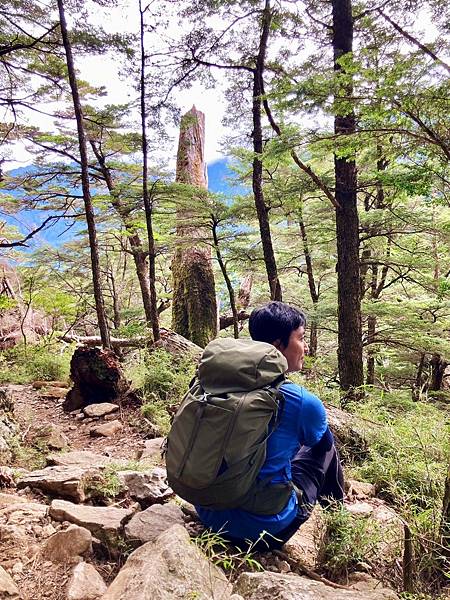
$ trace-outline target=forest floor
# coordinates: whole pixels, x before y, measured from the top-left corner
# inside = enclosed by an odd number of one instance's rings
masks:
[[[111,437],[92,437],[89,432],[93,425],[99,424],[99,420],[86,418],[81,421],[77,419],[75,414],[65,413],[62,408],[62,400],[44,397],[30,385],[18,385],[8,384],[7,389],[14,402],[14,416],[20,428],[19,441],[20,450],[10,466],[14,469],[33,470],[43,468],[46,464],[46,457],[51,451],[46,447],[38,448],[31,442],[36,431],[51,428],[63,434],[67,440],[67,451],[86,450],[117,459],[135,460],[144,446],[145,434],[139,431],[139,420],[143,419],[139,409],[130,407],[122,408],[114,414],[114,418],[120,420],[124,427]],[[26,536],[10,537],[5,532],[2,536],[2,525],[0,520],[0,565],[14,574],[14,578],[20,590],[22,600],[62,600],[66,599],[66,587],[74,566],[66,563],[60,564],[44,560],[36,550],[41,542],[42,518],[39,522],[24,511],[22,520],[12,526],[26,532]],[[118,560],[97,562],[96,567],[106,582],[111,581],[118,569]],[[26,503],[49,504],[49,499],[37,490],[26,489],[18,492]],[[17,490],[13,487],[0,491],[17,495]],[[0,513],[7,509],[0,502]],[[9,526],[12,518],[6,517]]]

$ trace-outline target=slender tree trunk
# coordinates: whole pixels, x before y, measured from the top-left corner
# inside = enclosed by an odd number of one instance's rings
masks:
[[[265,58],[272,17],[269,0],[266,0],[263,16],[262,30],[255,70],[253,74],[253,105],[252,109],[253,119],[253,147],[254,151],[252,183],[255,204],[259,225],[265,265],[269,283],[271,300],[282,300],[282,292],[279,279],[271,235],[269,219],[269,209],[265,203],[262,182],[263,165],[262,161],[263,147],[262,118],[263,75],[265,66]]]
[[[150,307],[150,317],[154,343],[160,339],[159,318],[157,307],[156,276],[156,251],[152,219],[153,203],[149,193],[148,184],[148,149],[146,123],[147,112],[146,107],[145,70],[144,24],[144,13],[146,9],[143,9],[141,0],[139,0],[140,22],[140,38],[141,60],[140,85],[141,123],[142,128],[143,182],[143,198],[146,220],[148,239],[149,282],[151,306]]]
[[[423,375],[424,371],[425,359],[426,354],[423,351],[420,356],[419,364],[418,364],[415,383],[412,392],[412,401],[419,401],[423,383]]]
[[[228,291],[233,320],[233,326],[234,338],[239,339],[239,325],[238,327],[239,320],[235,297],[235,293],[224,262],[221,253],[219,245],[219,240],[217,234],[217,228],[218,222],[212,214],[212,230],[214,247],[217,259]]]
[[[151,326],[152,313],[151,306],[152,306],[150,293],[149,278],[146,262],[146,253],[143,248],[140,236],[135,232],[135,228],[129,217],[127,210],[116,195],[114,182],[109,169],[106,164],[105,158],[93,141],[91,141],[91,146],[95,154],[111,198],[111,204],[121,219],[126,229],[134,262],[142,299],[145,315],[147,323]]]
[[[308,238],[302,212],[300,212],[299,225],[302,239],[305,258],[310,295],[313,305],[313,309],[314,315],[316,315],[319,298],[317,287],[315,281],[311,255],[309,247]],[[314,316],[314,319],[310,325],[310,332],[309,355],[315,357],[317,353],[317,344],[318,340],[317,331],[317,323]]]
[[[88,233],[90,248],[94,295],[98,322],[102,344],[106,348],[110,348],[110,338],[101,286],[100,265],[94,211],[90,191],[88,167],[87,145],[81,105],[76,78],[75,69],[71,45],[69,38],[65,16],[63,0],[57,0],[63,44],[65,50],[68,73],[77,125],[81,166],[81,173],[82,189]]]
[[[359,257],[359,223],[357,207],[357,177],[355,160],[351,158],[342,158],[335,155],[334,159],[335,171],[335,198],[338,205],[336,209],[338,298],[338,358],[340,385],[343,390],[350,390],[363,384],[363,371]],[[344,74],[344,70],[339,61],[342,56],[352,52],[353,32],[353,25],[351,0],[332,0],[334,66],[335,72]],[[337,138],[355,133],[356,127],[354,108],[347,109],[345,114],[341,114],[343,109],[337,105],[334,128]],[[348,74],[346,74],[347,81],[341,89],[342,95],[335,98],[337,104],[342,97],[352,97],[353,87]]]

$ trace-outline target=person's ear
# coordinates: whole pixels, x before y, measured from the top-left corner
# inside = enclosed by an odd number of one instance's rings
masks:
[[[273,340],[272,345],[273,345],[279,350],[281,351],[283,345],[282,344],[280,339],[278,339],[274,341]]]

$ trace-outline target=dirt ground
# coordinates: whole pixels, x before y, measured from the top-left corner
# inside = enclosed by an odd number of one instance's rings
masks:
[[[14,400],[14,416],[20,427],[19,441],[24,450],[9,467],[31,470],[44,467],[46,452],[38,449],[30,450],[29,441],[35,430],[44,429],[48,426],[56,427],[68,440],[68,450],[87,450],[119,459],[137,459],[147,436],[140,426],[144,424],[138,407],[121,408],[112,418],[122,421],[123,429],[111,437],[92,437],[89,432],[92,426],[102,423],[105,419],[77,419],[76,415],[63,412],[61,399],[43,397],[40,392],[29,385],[8,385],[8,389]],[[52,563],[41,556],[40,549],[47,535],[46,528],[59,527],[47,516],[26,512],[10,513],[7,507],[0,504],[0,565],[12,575],[20,591],[22,600],[65,600],[67,585],[74,565]],[[90,558],[107,584],[114,577],[125,556]],[[19,491],[13,487],[0,489],[1,493],[20,494],[25,502],[34,502],[48,505],[52,499],[36,491]]]

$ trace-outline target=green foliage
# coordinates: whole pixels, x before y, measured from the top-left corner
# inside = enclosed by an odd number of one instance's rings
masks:
[[[120,464],[112,463],[106,466],[101,472],[94,475],[86,480],[85,487],[88,494],[97,500],[110,501],[122,493],[124,489],[118,477],[117,472],[126,469],[126,467]]]
[[[323,513],[324,515],[326,532],[320,549],[318,561],[325,572],[327,577],[333,580],[346,580],[350,572],[366,567],[377,555],[377,545],[382,538],[383,533],[379,525],[369,518],[355,518],[342,506],[335,506]]]
[[[419,510],[435,509],[441,505],[442,493],[450,447],[449,424],[443,417],[442,409],[433,405],[412,401],[405,392],[384,393],[373,390],[362,403],[350,407],[357,414],[368,421],[366,435],[369,445],[369,458],[362,465],[353,467],[352,472],[356,479],[364,479],[375,484],[380,494],[394,503],[402,510],[405,506]]]
[[[61,347],[54,342],[50,343],[43,342],[35,345],[26,345],[20,344],[10,349],[0,352],[0,382],[19,383],[27,383],[37,380],[51,381],[54,380],[68,380],[70,369],[70,362],[73,351],[73,347],[68,347],[61,351]]]
[[[25,443],[19,434],[8,439],[8,446],[12,456],[11,463],[12,466],[29,470],[35,470],[44,468],[46,465],[46,459],[48,452],[48,448],[46,444],[38,441],[32,445]]]
[[[190,356],[175,357],[163,349],[156,349],[150,352],[143,351],[138,358],[126,367],[127,376],[131,379],[134,388],[140,393],[143,402],[142,409],[142,415],[156,425],[163,433],[167,432],[170,424],[170,416],[168,409],[174,405],[178,405],[187,390],[194,373],[195,367],[194,362]]]
[[[220,534],[207,529],[200,535],[193,539],[194,544],[202,550],[202,551],[211,562],[225,571],[231,579],[236,578],[239,573],[243,571],[263,571],[262,565],[254,558],[252,550],[252,543],[247,550],[242,550],[233,546],[230,546]]]

